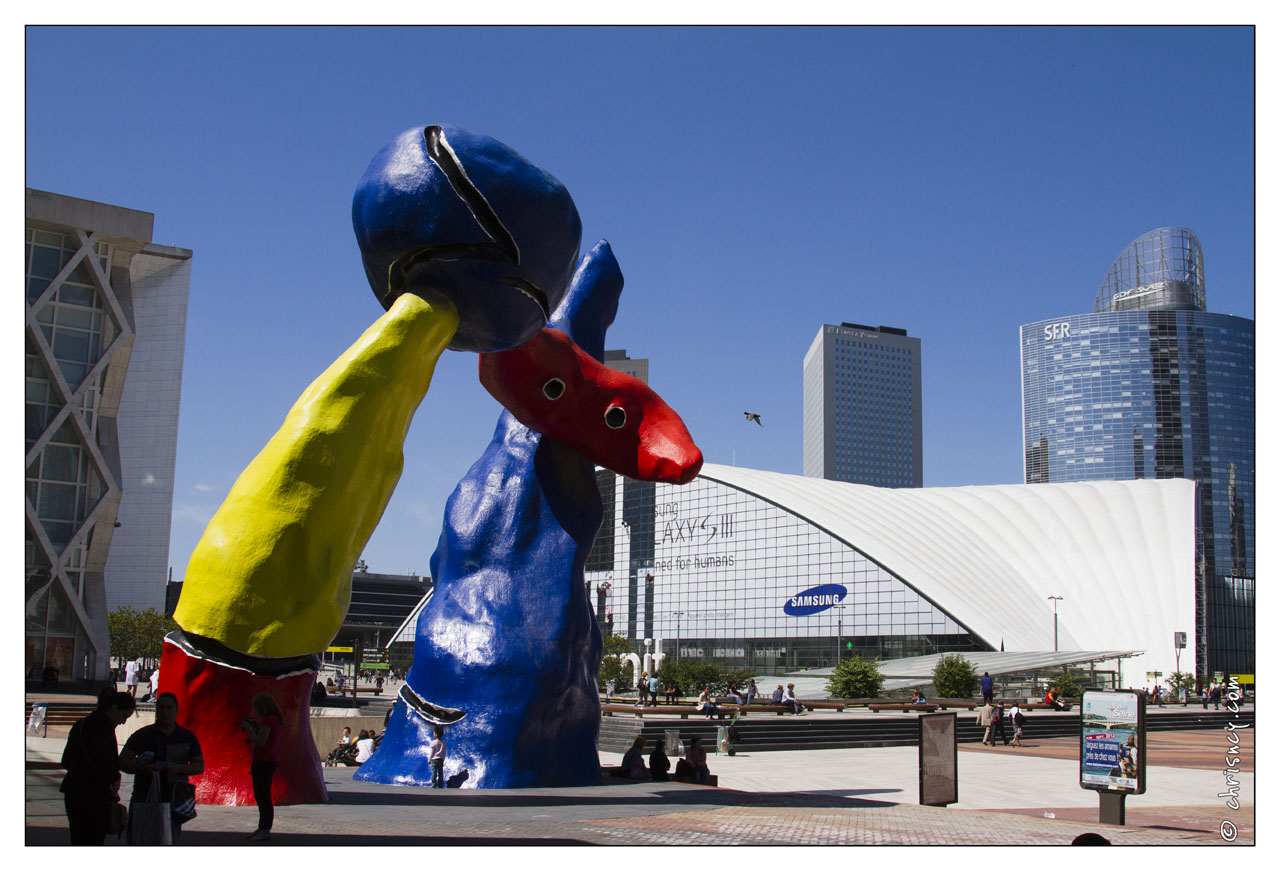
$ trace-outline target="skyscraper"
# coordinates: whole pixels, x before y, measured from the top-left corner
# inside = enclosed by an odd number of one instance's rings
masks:
[[[108,666],[107,611],[123,605],[164,610],[177,429],[190,273],[191,251],[151,244],[152,214],[30,189],[26,190],[26,360],[25,365],[26,511],[26,673],[56,667],[62,679],[105,679]]]
[[[874,327],[844,323],[822,326],[804,358],[804,391],[803,470],[805,476],[884,487],[919,487],[923,485],[921,391],[921,340],[908,337],[906,330],[886,326]]]
[[[1199,675],[1254,672],[1254,321],[1206,311],[1204,256],[1198,238],[1186,228],[1160,228],[1135,240],[1115,259],[1096,297],[1094,313],[1052,318],[1021,327],[1025,482],[1032,483],[1186,477],[1197,482],[1195,666]],[[1135,602],[1134,608],[1157,607],[1159,603]]]
[[[648,368],[649,360],[645,358],[631,359],[624,348],[619,350],[605,350],[603,362],[605,366],[632,376],[647,384],[648,380]]]

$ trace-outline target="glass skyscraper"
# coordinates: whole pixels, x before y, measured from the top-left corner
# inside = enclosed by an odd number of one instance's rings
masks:
[[[1037,483],[1184,477],[1197,482],[1195,667],[1198,675],[1254,673],[1254,488],[1255,484],[1254,323],[1249,319],[1206,311],[1204,260],[1199,240],[1186,228],[1161,228],[1138,238],[1117,258],[1098,292],[1094,313],[1053,318],[1021,327],[1025,482]]]
[[[883,487],[922,487],[921,339],[909,337],[904,329],[843,323],[839,326],[823,324],[805,356],[803,371],[803,472],[805,476]]]

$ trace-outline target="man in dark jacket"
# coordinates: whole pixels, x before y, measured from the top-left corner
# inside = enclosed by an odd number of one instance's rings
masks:
[[[177,697],[172,692],[164,692],[157,697],[155,709],[155,722],[136,731],[129,737],[120,753],[119,762],[120,768],[135,775],[133,792],[130,803],[131,815],[134,803],[148,801],[153,778],[159,778],[159,802],[173,802],[174,784],[181,783],[187,784],[189,776],[202,774],[204,766],[203,754],[196,735],[176,722],[179,710]],[[172,843],[178,843],[182,821],[178,816],[170,814]],[[135,843],[131,824],[129,843]]]
[[[99,696],[97,710],[78,721],[71,728],[62,757],[62,764],[67,772],[60,787],[69,824],[72,845],[102,845],[105,841],[112,807],[117,802],[120,777],[115,729],[134,713],[135,701],[130,694],[105,689]]]
[[[988,672],[984,672],[980,682],[982,696],[985,703],[990,704],[993,700],[993,681]]]

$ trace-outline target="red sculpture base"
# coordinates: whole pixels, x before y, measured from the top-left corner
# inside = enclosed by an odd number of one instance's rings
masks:
[[[309,701],[316,674],[310,670],[278,677],[264,676],[196,656],[166,639],[162,654],[159,691],[175,693],[179,704],[179,722],[198,736],[204,757],[204,774],[192,777],[198,804],[254,806],[250,770],[252,751],[246,735],[238,729],[243,718],[253,716],[252,699],[260,692],[271,693],[285,717],[278,745],[280,762],[273,779],[272,798],[274,805],[321,803],[327,802],[322,765],[309,724]]]

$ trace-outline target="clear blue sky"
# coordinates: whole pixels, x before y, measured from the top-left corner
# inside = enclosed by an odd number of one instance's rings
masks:
[[[497,137],[566,183],[583,218],[583,250],[603,236],[613,245],[628,283],[607,345],[650,359],[651,384],[680,412],[709,462],[801,473],[801,358],[821,324],[845,321],[902,327],[922,340],[925,485],[1021,483],[1022,463],[1018,326],[1042,318],[1088,311],[1112,259],[1134,238],[1158,226],[1188,225],[1204,243],[1209,309],[1254,317],[1254,34],[1248,28],[540,28],[31,29],[27,31],[26,185],[155,213],[154,241],[194,250],[170,558],[176,579],[226,490],[275,430],[297,395],[382,312],[365,281],[349,218],[353,189],[371,157],[389,139],[411,126],[447,122]],[[409,434],[403,479],[364,555],[373,571],[426,573],[448,494],[487,444],[500,408],[477,383],[475,355],[447,353]],[[744,409],[761,413],[765,427],[744,421]]]

